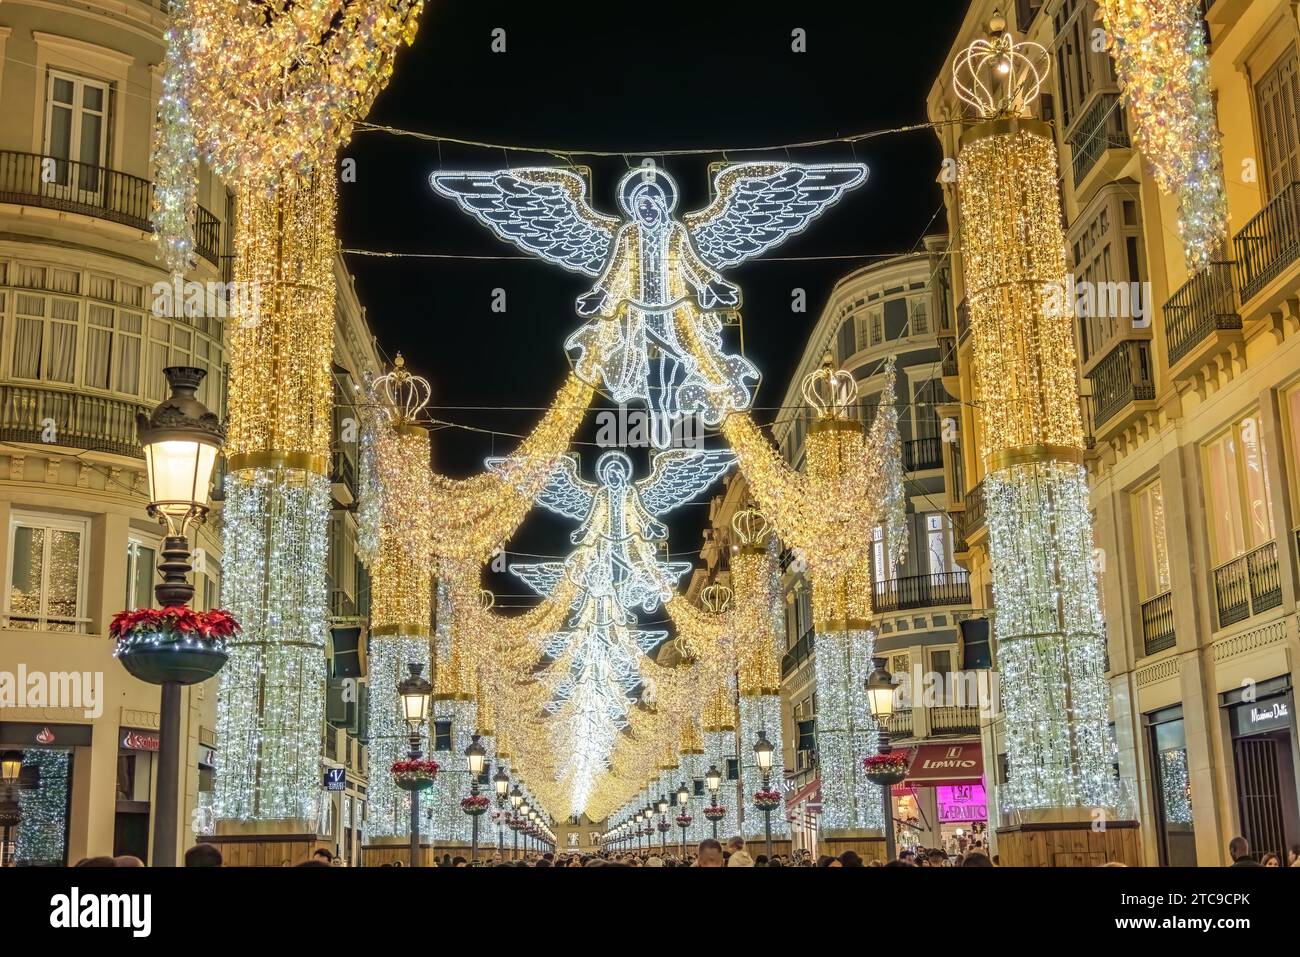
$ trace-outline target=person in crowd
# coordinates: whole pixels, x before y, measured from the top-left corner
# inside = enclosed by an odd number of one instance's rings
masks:
[[[645,866],[650,867],[663,867],[664,863],[663,859],[656,855],[652,855],[645,861]]]
[[[864,866],[862,859],[855,851],[847,850],[839,855],[838,859],[842,867],[860,867]]]
[[[320,857],[314,855],[311,857],[293,866],[300,868],[312,868],[316,867],[323,868],[328,868],[332,866],[329,863]]]
[[[900,859],[896,859],[888,862],[883,865],[885,867],[912,867],[914,865],[907,861]]]
[[[115,867],[145,867],[144,862],[138,857],[131,855],[120,855],[114,858]]]
[[[764,854],[759,854],[755,859],[754,863],[756,867],[765,867],[769,865],[769,858]]]
[[[915,853],[910,850],[905,850],[899,853],[898,858],[899,861],[907,865],[912,865],[915,863],[916,857]]]
[[[1293,867],[1300,866],[1300,844],[1292,844],[1288,851],[1288,866]]]
[[[821,855],[817,861],[817,868],[836,866],[838,863],[835,858],[829,855]]]
[[[728,849],[730,853],[726,867],[753,867],[755,862],[746,850],[744,838],[736,834],[728,840]]]
[[[184,856],[184,866],[188,868],[193,867],[215,867],[219,868],[223,866],[223,860],[221,852],[216,846],[208,843],[199,843],[189,849]]]
[[[767,866],[772,867],[781,867],[785,866],[782,859],[779,855],[774,855]]]
[[[963,858],[960,866],[965,867],[993,867],[992,862],[982,849],[971,848]]]
[[[84,858],[78,861],[74,866],[79,868],[84,867],[113,867],[117,866],[115,859],[110,856],[99,856],[95,857]]]
[[[1278,854],[1271,852],[1263,854],[1260,864],[1264,867],[1281,867],[1281,860]]]
[[[1260,866],[1250,854],[1250,848],[1247,839],[1241,836],[1236,836],[1229,843],[1228,849],[1230,858],[1234,867],[1245,866],[1251,867]]]
[[[327,865],[332,865],[334,861],[334,854],[325,848],[319,848],[314,851],[312,857],[321,860]]]
[[[928,860],[929,866],[936,867],[947,867],[952,865],[946,852],[937,848],[929,850],[926,855]]]

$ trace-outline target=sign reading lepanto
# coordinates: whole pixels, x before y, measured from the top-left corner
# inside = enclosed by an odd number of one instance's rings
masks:
[[[596,279],[594,286],[577,300],[577,314],[590,320],[568,337],[565,344],[580,378],[602,384],[615,402],[644,401],[651,411],[653,444],[667,448],[674,421],[698,413],[709,426],[718,426],[728,412],[748,409],[759,372],[745,357],[723,352],[719,312],[739,308],[741,291],[718,273],[772,248],[797,233],[850,189],[866,181],[866,166],[750,163],[725,167],[714,176],[714,198],[704,209],[676,217],[679,189],[670,174],[650,165],[626,173],[616,191],[623,219],[600,214],[586,203],[586,183],[576,171],[558,168],[529,168],[483,172],[439,172],[430,177],[432,187],[516,246],[553,263]]]

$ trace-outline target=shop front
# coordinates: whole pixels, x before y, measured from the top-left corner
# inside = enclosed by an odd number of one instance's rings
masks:
[[[1143,715],[1152,766],[1151,770],[1159,860],[1160,866],[1195,866],[1197,862],[1188,758],[1182,705],[1176,705]]]
[[[161,738],[156,730],[122,727],[119,731],[119,747],[117,763],[115,816],[114,821],[114,856],[131,855],[147,861],[150,835],[150,806],[152,782]]]
[[[983,777],[984,771],[981,746],[977,741],[947,744],[924,744],[917,747],[911,761],[906,779],[893,789],[894,818],[900,848],[939,848],[956,855],[977,843],[987,846],[988,807]]]
[[[4,773],[0,785],[0,861],[5,866],[61,866],[67,864],[74,772],[74,748],[91,746],[92,726],[82,725],[0,722],[0,752]]]
[[[1297,800],[1296,732],[1294,694],[1289,676],[1284,675],[1220,695],[1220,705],[1228,714],[1240,832],[1248,840],[1253,856],[1275,851],[1285,862],[1287,848],[1300,840],[1300,811]]]

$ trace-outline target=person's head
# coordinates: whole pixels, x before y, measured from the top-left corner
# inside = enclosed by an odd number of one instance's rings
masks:
[[[914,863],[916,856],[914,852],[909,850],[905,850],[898,854],[898,860],[909,865]]]
[[[143,861],[138,857],[131,855],[120,855],[114,858],[115,867],[144,867]]]
[[[1249,843],[1244,837],[1240,836],[1233,837],[1228,846],[1230,858],[1234,861],[1248,857],[1250,853]]]
[[[755,859],[755,866],[762,867],[768,866],[769,860],[765,854],[760,854]]]
[[[323,861],[327,864],[332,864],[334,858],[334,854],[326,848],[317,848],[314,852],[312,856]]]
[[[935,848],[928,851],[926,855],[930,866],[949,866],[949,861],[947,854],[940,849]]]
[[[312,867],[327,868],[332,867],[328,862],[319,857],[314,856],[295,865],[300,868],[308,868]]]
[[[971,849],[965,856],[962,861],[961,866],[966,867],[989,867],[994,866],[986,854],[979,850]]]
[[[727,848],[730,853],[736,853],[745,849],[745,842],[743,837],[737,835],[730,838],[727,843]]]
[[[219,848],[211,844],[201,843],[195,845],[186,852],[184,858],[184,866],[188,868],[193,867],[222,867],[223,859]]]
[[[1267,867],[1281,867],[1281,862],[1280,858],[1276,853],[1268,852],[1262,857],[1261,862],[1262,866]]]
[[[464,857],[457,855],[451,860],[451,866],[458,867],[466,866],[467,861]]]
[[[835,858],[834,858],[829,855],[821,855],[817,861],[817,867],[828,867],[838,863]]]
[[[110,856],[98,856],[80,859],[75,866],[79,868],[84,867],[117,867],[115,859]]]
[[[1300,860],[1300,844],[1292,844],[1288,851],[1288,866],[1295,866]]]
[[[899,858],[901,859],[892,860],[883,865],[886,867],[909,867],[913,866],[910,862]]]
[[[647,859],[645,867],[663,867],[664,863],[663,859],[656,855],[653,855]]]
[[[699,867],[722,867],[725,862],[723,858],[723,846],[710,837],[705,837],[705,840],[699,841],[698,857],[697,862]]]
[[[846,850],[840,855],[838,859],[841,865],[845,867],[863,867],[863,862],[860,856],[854,851],[850,850]]]
[[[783,867],[784,865],[782,860],[779,856],[775,856],[769,861],[767,866],[772,867]]]

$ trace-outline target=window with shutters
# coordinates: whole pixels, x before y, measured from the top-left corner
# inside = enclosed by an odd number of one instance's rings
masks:
[[[1300,92],[1300,72],[1296,46],[1292,45],[1276,64],[1267,71],[1256,84],[1256,106],[1263,161],[1262,178],[1270,198],[1279,195],[1290,183],[1300,180]]]
[[[1060,127],[1066,131],[1083,115],[1093,94],[1100,91],[1115,91],[1117,87],[1110,56],[1103,44],[1095,42],[1095,31],[1100,30],[1095,0],[1061,0],[1052,16],[1055,33],[1052,52],[1056,68]]]

